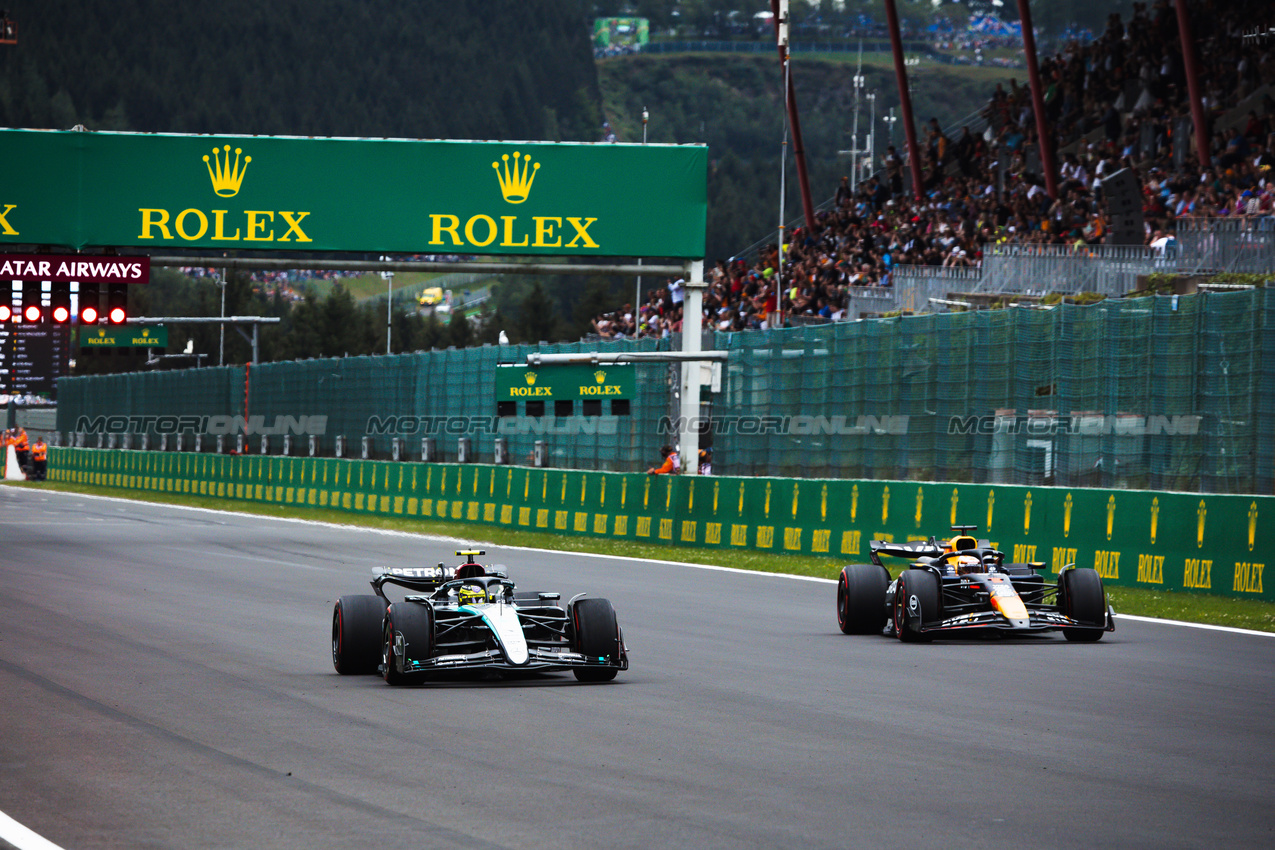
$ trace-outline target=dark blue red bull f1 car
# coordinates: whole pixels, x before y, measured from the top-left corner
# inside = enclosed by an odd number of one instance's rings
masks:
[[[1055,582],[1046,582],[1043,563],[1004,563],[1004,553],[967,534],[977,526],[952,526],[957,534],[946,542],[934,539],[900,544],[880,541],[870,542],[870,564],[849,565],[842,570],[837,589],[837,613],[839,628],[846,634],[891,634],[906,642],[927,641],[934,637],[981,630],[1014,633],[1027,633],[1059,630],[1070,641],[1096,641],[1114,628],[1114,612],[1108,604],[1101,578],[1095,570],[1066,564]],[[893,582],[881,556],[911,559],[911,563]]]

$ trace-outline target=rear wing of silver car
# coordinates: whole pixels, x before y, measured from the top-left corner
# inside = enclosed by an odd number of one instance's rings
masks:
[[[378,567],[373,569],[373,576],[371,584],[379,595],[383,585],[389,583],[419,592],[431,592],[447,581],[455,577],[456,567],[446,567],[440,564],[436,567],[404,568]]]
[[[456,578],[458,567],[449,567],[440,563],[437,567],[402,568],[380,567],[373,568],[373,576],[371,584],[379,595],[384,584],[393,584],[418,592],[432,592],[445,583]],[[490,565],[484,568],[483,575],[490,577],[508,578],[507,573],[502,565]]]

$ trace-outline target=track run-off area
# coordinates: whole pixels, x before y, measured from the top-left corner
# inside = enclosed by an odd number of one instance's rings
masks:
[[[1059,634],[1014,640],[977,639],[906,645],[885,637],[846,637],[836,628],[834,582],[674,563],[512,548],[488,548],[487,563],[503,563],[521,589],[607,596],[617,609],[633,667],[609,684],[579,684],[568,672],[513,680],[476,677],[394,689],[375,677],[339,677],[331,664],[330,609],[341,594],[367,593],[373,567],[454,564],[458,540],[63,493],[0,487],[3,558],[0,581],[0,843],[25,848],[683,848],[1269,847],[1275,844],[1275,636],[1117,617],[1117,630],[1096,644],[1069,644]]]

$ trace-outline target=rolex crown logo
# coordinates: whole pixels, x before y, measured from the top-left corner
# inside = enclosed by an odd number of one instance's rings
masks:
[[[595,379],[598,384],[604,384],[606,376],[606,371],[598,370],[593,373]]]
[[[208,155],[203,156],[215,193],[222,197],[233,197],[239,192],[246,170],[247,164],[251,162],[251,156],[244,156],[243,167],[240,167],[241,148],[236,148],[233,167],[231,166],[230,147],[227,143],[221,151],[213,147],[211,162]],[[225,156],[223,163],[222,155],[223,151]]]
[[[525,378],[528,385],[533,385],[536,383],[537,377],[536,373],[529,371],[525,374]]]
[[[503,169],[501,163],[493,162],[492,166],[496,171],[503,198],[506,202],[514,204],[522,203],[528,198],[536,173],[540,167],[539,163],[532,163],[530,155],[522,155],[516,150],[513,154],[512,170],[510,166],[510,158],[508,154],[502,155]]]

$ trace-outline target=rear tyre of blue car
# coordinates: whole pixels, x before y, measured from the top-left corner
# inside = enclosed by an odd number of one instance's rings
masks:
[[[407,672],[409,660],[425,660],[431,657],[433,650],[433,611],[428,605],[409,602],[399,602],[391,605],[385,615],[381,646],[381,660],[383,677],[388,684],[396,685],[423,680],[423,674]]]
[[[340,597],[334,606],[332,622],[332,653],[334,666],[337,672],[343,675],[359,675],[376,673],[380,659],[381,641],[381,628],[386,606],[385,600],[375,595],[349,595]]]
[[[932,635],[921,632],[914,623],[917,619],[923,624],[936,618],[939,612],[939,578],[927,570],[910,569],[902,572],[896,585],[893,613],[896,636],[903,642],[926,642],[932,639]]]
[[[1099,628],[1063,628],[1063,634],[1068,641],[1091,642],[1100,640],[1105,630],[1106,616],[1106,600],[1101,578],[1095,569],[1087,568],[1073,568],[1062,573],[1059,578],[1058,600],[1062,613],[1077,621],[1097,624]]]
[[[606,659],[609,663],[619,664],[621,653],[619,627],[613,607],[607,599],[588,598],[579,600],[572,605],[571,614],[573,629],[573,643],[575,651],[592,659]],[[581,682],[602,682],[614,679],[618,671],[617,667],[573,667],[574,676]]]
[[[888,621],[885,603],[890,574],[883,568],[873,564],[847,565],[842,571],[837,588],[837,609],[838,625],[844,634],[880,634]]]

